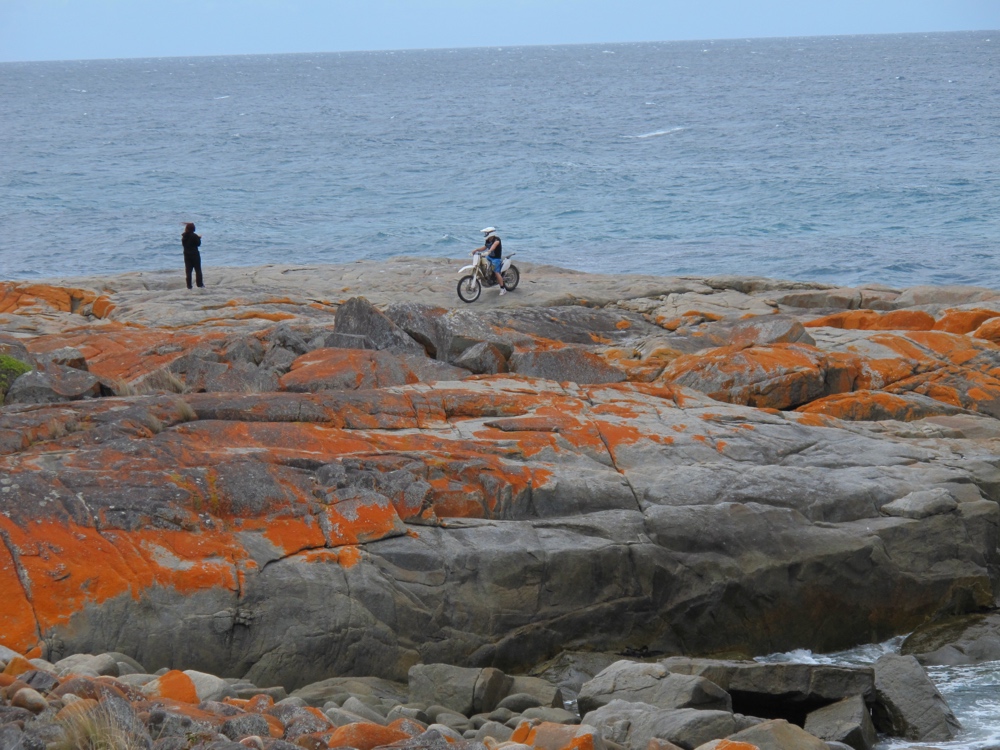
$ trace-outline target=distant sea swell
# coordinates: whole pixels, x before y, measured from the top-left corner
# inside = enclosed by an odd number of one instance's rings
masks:
[[[852,284],[974,283],[1000,287],[1000,126],[995,112],[1000,86],[1000,32],[300,55],[0,64],[0,126],[6,144],[0,156],[0,277],[31,278],[179,267],[181,222],[194,220],[204,235],[205,266],[332,262],[406,254],[459,256],[477,243],[480,226],[499,225],[508,248],[528,260],[594,271],[681,274],[741,273]]]

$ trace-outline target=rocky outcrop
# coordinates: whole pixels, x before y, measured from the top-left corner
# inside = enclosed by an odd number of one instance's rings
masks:
[[[154,670],[179,663],[206,674],[234,674],[292,689],[337,675],[403,679],[414,665],[445,662],[472,670],[525,671],[566,649],[748,656],[793,648],[836,649],[909,631],[928,618],[973,612],[996,601],[1000,483],[996,456],[1000,348],[986,334],[994,298],[981,290],[920,295],[919,311],[904,290],[842,290],[758,279],[597,278],[525,266],[541,282],[479,305],[452,309],[431,274],[420,302],[401,295],[397,276],[351,268],[220,271],[218,285],[196,294],[159,285],[158,274],[53,286],[6,284],[0,303],[0,323],[34,369],[10,384],[23,390],[51,372],[96,378],[97,387],[6,405],[0,414],[0,630],[4,646],[56,660],[69,652],[124,652]],[[754,691],[690,671],[721,686],[738,703]],[[820,706],[803,697],[802,716]]]

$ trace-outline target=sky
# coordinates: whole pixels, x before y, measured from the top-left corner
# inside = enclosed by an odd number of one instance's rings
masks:
[[[22,61],[435,48],[830,35],[1000,29],[1000,0],[0,0],[0,62]]]

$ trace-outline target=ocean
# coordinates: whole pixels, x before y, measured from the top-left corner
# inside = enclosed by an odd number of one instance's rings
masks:
[[[0,278],[34,278],[182,267],[180,225],[193,220],[203,236],[204,265],[341,262],[401,255],[461,257],[480,243],[482,226],[498,226],[506,250],[525,260],[591,271],[673,274],[749,274],[847,284],[965,283],[1000,287],[1000,31],[566,46],[18,63],[0,63]]]

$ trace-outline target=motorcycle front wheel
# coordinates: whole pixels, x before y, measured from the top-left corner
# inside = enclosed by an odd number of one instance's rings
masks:
[[[512,264],[508,268],[502,275],[506,287],[508,291],[514,290],[517,286],[519,282],[519,272],[516,266]]]
[[[457,286],[457,292],[460,299],[467,303],[471,303],[477,300],[481,293],[482,288],[480,282],[476,279],[474,275],[467,275],[460,279]]]

